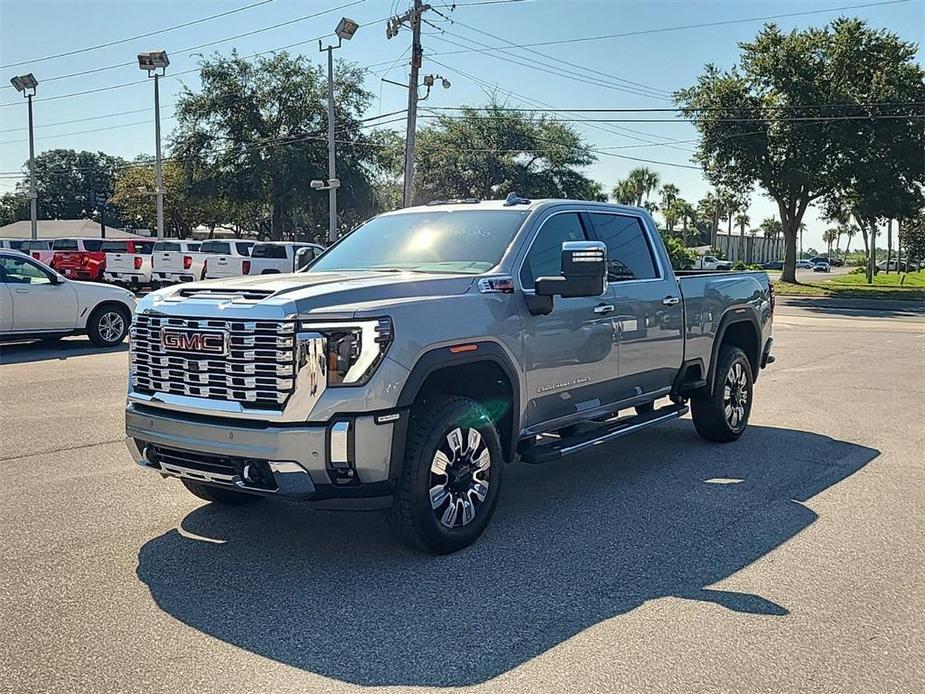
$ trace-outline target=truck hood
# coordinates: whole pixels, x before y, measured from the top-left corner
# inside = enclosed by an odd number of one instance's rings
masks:
[[[206,304],[221,309],[224,315],[284,318],[293,314],[305,315],[314,313],[353,315],[361,305],[375,304],[382,307],[390,302],[463,294],[472,286],[475,276],[437,273],[378,271],[347,271],[279,274],[250,277],[237,277],[174,285],[148,295],[138,308],[169,313],[210,315],[204,311]]]

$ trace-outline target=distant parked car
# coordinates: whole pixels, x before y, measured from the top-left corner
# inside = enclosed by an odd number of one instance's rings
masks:
[[[35,259],[50,266],[54,253],[52,249],[52,240],[26,240],[20,246],[19,251],[30,255]]]
[[[106,263],[103,277],[107,281],[135,288],[152,284],[152,251],[155,244],[153,240],[148,241],[126,240],[104,240],[100,249],[106,256]]]
[[[828,263],[828,258],[824,256],[816,256],[809,259],[809,261],[815,265],[815,264],[822,262]]]
[[[93,281],[102,281],[106,263],[106,254],[101,251],[103,240],[99,239],[55,239],[52,245],[53,255],[51,262],[51,267],[70,279]]]
[[[255,244],[251,250],[248,272],[243,274],[251,274],[255,275],[281,273],[291,273],[307,265],[324,251],[324,247],[314,244],[291,242],[264,242]]]
[[[107,285],[68,280],[46,265],[17,251],[0,250],[0,340],[40,339],[50,341],[69,335],[87,334],[95,345],[103,347],[114,346],[123,341],[127,334],[135,304],[132,293],[124,289]]]
[[[762,264],[762,268],[768,270],[783,270],[783,261],[770,261]]]
[[[919,264],[911,261],[901,260],[903,261],[889,260],[889,270],[892,271],[906,272],[919,271]],[[882,261],[877,264],[878,271],[887,271],[887,261]]]
[[[829,264],[833,267],[840,267],[844,266],[844,261],[838,258],[833,257],[828,260]]]
[[[814,268],[814,264],[808,260],[796,260],[796,269],[808,269],[810,270]]]
[[[813,268],[813,272],[821,272],[830,273],[830,266],[828,262],[824,261],[816,262]]]
[[[19,251],[21,247],[24,242],[22,239],[0,239],[0,249],[11,250],[15,250]]]
[[[201,243],[200,252],[205,254],[205,279],[217,279],[250,274],[250,250],[256,243],[252,241],[222,240],[208,240]]]
[[[152,253],[153,275],[153,283],[158,284],[168,284],[176,282],[189,282],[204,279],[204,261],[206,256],[200,252],[201,242],[181,240],[167,240],[156,242]]]
[[[723,271],[731,269],[731,263],[727,261],[718,260],[715,256],[706,255],[699,258],[694,265],[693,269],[704,270],[712,270]]]

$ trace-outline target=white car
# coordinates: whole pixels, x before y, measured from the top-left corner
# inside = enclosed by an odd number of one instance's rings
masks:
[[[152,254],[155,241],[122,240],[103,240],[100,251],[106,254],[106,261],[104,273],[104,279],[109,282],[136,287],[150,285],[153,279]]]
[[[293,242],[264,242],[255,244],[251,250],[249,272],[244,274],[256,275],[294,272],[304,267],[321,254],[326,249],[316,244]]]
[[[216,279],[245,275],[250,273],[250,250],[256,243],[252,241],[222,240],[202,241],[199,251],[205,255],[205,279]]]
[[[205,255],[200,252],[201,243],[192,241],[178,240],[157,241],[154,246],[152,257],[153,273],[153,283],[158,284],[168,284],[178,282],[189,282],[204,279],[204,263]]]
[[[115,286],[66,279],[48,266],[19,252],[0,249],[0,340],[31,339],[55,340],[70,335],[87,334],[94,344],[102,347],[113,346],[122,342],[128,333],[135,302],[131,292]]]
[[[810,270],[814,269],[815,264],[808,260],[797,260],[795,265],[796,269],[805,269]]]

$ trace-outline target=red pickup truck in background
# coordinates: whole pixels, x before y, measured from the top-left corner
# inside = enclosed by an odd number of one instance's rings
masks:
[[[102,239],[57,239],[52,243],[53,257],[51,261],[51,267],[69,279],[79,280],[102,281],[106,263],[106,256],[102,249]]]

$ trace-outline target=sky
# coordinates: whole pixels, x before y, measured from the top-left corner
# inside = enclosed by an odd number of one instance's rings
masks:
[[[36,152],[59,147],[100,151],[128,158],[154,152],[153,87],[135,63],[138,51],[167,49],[171,62],[161,86],[162,122],[166,140],[174,125],[172,105],[183,88],[198,89],[197,65],[202,56],[237,50],[243,57],[284,48],[321,64],[317,39],[331,34],[341,16],[352,17],[362,26],[334,56],[368,67],[365,87],[376,96],[367,116],[405,109],[407,92],[382,80],[407,81],[410,33],[386,39],[385,19],[410,7],[410,0],[167,0],[152,2],[73,0],[0,0],[0,192],[11,191],[28,153],[25,100],[8,84],[11,76],[33,72],[40,83],[34,105]],[[768,16],[785,30],[821,25],[839,16],[859,16],[919,45],[920,63],[925,22],[925,0],[775,0],[648,0],[458,0],[431,0],[430,24],[423,26],[424,63],[421,75],[438,74],[450,80],[450,89],[436,88],[424,106],[437,107],[484,104],[493,90],[514,107],[596,108],[671,107],[670,92],[692,84],[707,62],[728,68],[738,60],[738,42],[751,40]],[[648,166],[679,187],[683,198],[695,203],[710,187],[690,160],[695,143],[665,144],[697,138],[693,127],[683,122],[573,124],[601,155],[585,172],[609,189],[634,166]],[[805,247],[824,248],[821,237],[825,224],[811,208],[806,219]],[[776,205],[758,191],[752,197],[749,212],[753,224],[776,213]],[[669,113],[583,115],[587,118],[665,118]],[[509,46],[579,39],[530,49]],[[222,12],[225,16],[162,32]]]

